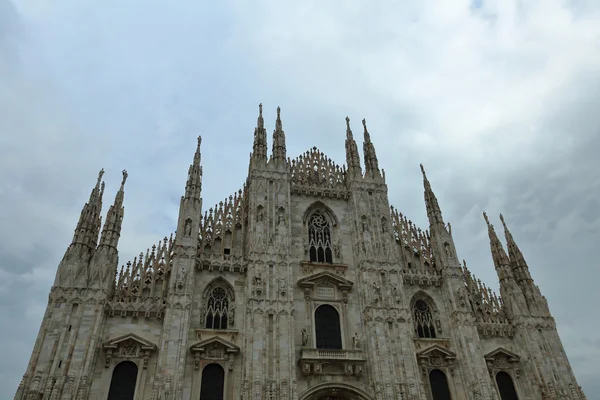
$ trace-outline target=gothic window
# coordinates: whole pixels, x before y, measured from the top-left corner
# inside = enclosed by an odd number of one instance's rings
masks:
[[[501,400],[518,400],[518,397],[512,379],[509,374],[503,371],[501,371],[496,374],[496,381],[498,388],[500,394]]]
[[[219,364],[212,363],[203,368],[201,382],[200,400],[223,400],[224,388],[224,370]]]
[[[108,400],[133,400],[134,396],[137,377],[138,372],[138,368],[136,364],[130,361],[123,361],[116,366],[113,372],[108,396]]]
[[[446,375],[441,370],[435,369],[430,372],[429,376],[429,380],[432,396],[432,400],[451,400],[450,391]]]
[[[341,331],[339,314],[333,306],[329,305],[321,305],[316,309],[315,314],[316,348],[321,349],[342,349]]]
[[[228,299],[226,290],[221,286],[217,286],[211,290],[207,303],[206,312],[206,328],[213,329],[227,329],[228,325],[229,299]]]
[[[333,263],[332,254],[332,244],[330,224],[323,214],[316,212],[310,217],[308,230],[309,240],[308,244],[309,248],[310,262]]]
[[[414,320],[417,336],[423,338],[435,338],[436,336],[434,321],[430,309],[429,305],[423,300],[417,300],[414,305],[413,309],[415,322]]]

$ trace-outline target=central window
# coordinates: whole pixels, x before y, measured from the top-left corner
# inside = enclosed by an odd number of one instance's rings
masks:
[[[341,331],[339,314],[333,306],[329,305],[321,305],[316,309],[315,314],[316,345],[317,349],[342,349]]]
[[[317,211],[310,218],[308,228],[308,239],[310,262],[333,263],[332,255],[332,251],[331,228],[329,222],[323,214]]]
[[[228,325],[228,320],[229,302],[225,288],[218,286],[212,290],[208,299],[206,313],[206,328],[213,329],[227,329]]]
[[[425,301],[421,300],[417,300],[414,305],[414,309],[413,309],[415,321],[415,326],[418,337],[423,338],[435,338],[436,336],[434,321],[429,306]]]

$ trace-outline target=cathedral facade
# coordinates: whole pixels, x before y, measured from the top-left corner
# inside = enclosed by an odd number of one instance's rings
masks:
[[[76,226],[73,239],[59,265],[30,361],[14,400],[351,400],[541,400],[586,399],[573,374],[547,303],[531,277],[526,260],[501,217],[507,244],[506,251],[486,214],[492,257],[501,284],[499,297],[474,277],[456,253],[450,225],[444,222],[438,202],[423,168],[424,193],[429,223],[428,231],[419,229],[388,202],[385,172],[381,169],[364,119],[363,168],[348,118],[346,132],[346,165],[340,167],[315,147],[293,160],[288,158],[279,108],[269,156],[261,105],[246,181],[241,189],[212,208],[203,209],[200,138],[188,175],[175,232],[118,269],[118,244],[124,212],[125,170],[121,186],[101,225],[104,185],[101,172]]]

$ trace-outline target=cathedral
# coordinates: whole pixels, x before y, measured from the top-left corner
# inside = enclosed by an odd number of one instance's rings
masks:
[[[175,231],[126,264],[119,266],[118,245],[124,213],[126,173],[102,224],[101,214],[104,190],[101,171],[78,220],[72,240],[59,264],[32,355],[13,400],[497,400],[586,400],[574,375],[546,300],[531,275],[526,261],[502,216],[506,248],[485,212],[492,258],[499,280],[500,294],[495,294],[469,271],[465,262],[459,260],[449,223],[445,222],[430,181],[421,165],[429,227],[422,230],[389,203],[385,172],[379,167],[374,144],[363,119],[363,165],[348,117],[346,118],[345,165],[340,166],[314,147],[294,159],[288,158],[279,107],[269,155],[261,104],[246,178],[239,190],[212,207],[203,208],[200,137],[188,172]]]

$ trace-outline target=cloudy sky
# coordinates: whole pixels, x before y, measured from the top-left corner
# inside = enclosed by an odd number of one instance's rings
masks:
[[[281,106],[289,156],[293,157],[315,145],[341,164],[344,160],[345,116],[349,115],[356,136],[361,137],[360,120],[366,117],[381,165],[386,171],[391,203],[423,227],[427,227],[419,164],[424,163],[445,216],[452,223],[459,254],[482,280],[497,288],[482,211],[486,210],[498,228],[498,213],[503,212],[530,265],[533,276],[548,300],[576,375],[590,399],[600,398],[597,364],[600,351],[597,242],[600,237],[600,112],[600,2],[593,0],[503,0],[313,1],[292,2],[231,0],[218,2],[139,0],[119,1],[39,0],[0,0],[0,309],[0,399],[11,398],[27,365],[57,266],[70,240],[80,211],[101,167],[106,168],[105,212],[115,195],[124,167],[129,171],[120,254],[123,263],[174,230],[179,200],[199,133],[203,136],[204,196],[206,208],[237,190],[245,180],[258,103],[263,102],[268,131],[273,132],[276,106]]]

